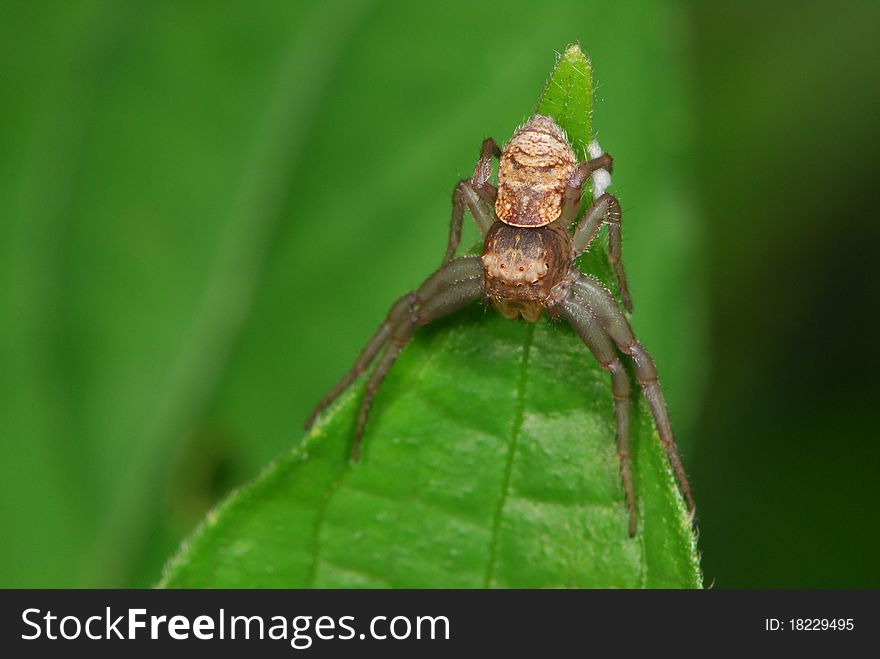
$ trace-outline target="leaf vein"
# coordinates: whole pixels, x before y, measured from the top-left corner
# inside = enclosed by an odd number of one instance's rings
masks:
[[[399,498],[393,494],[385,493],[346,483],[346,489],[352,493],[366,497],[371,497],[399,505],[407,503],[423,507],[428,511],[440,514],[478,530],[483,529],[479,520],[464,514],[460,511],[448,508],[436,501],[430,501],[414,493],[405,499]]]
[[[338,572],[351,575],[356,577],[360,577],[384,586],[392,589],[393,585],[390,581],[368,571],[363,569],[344,566],[324,558],[318,559],[329,568]]]
[[[489,588],[493,580],[495,567],[497,560],[498,542],[503,511],[509,495],[510,483],[517,443],[523,425],[524,415],[527,372],[531,348],[535,330],[535,324],[529,324],[523,345],[523,355],[520,370],[520,376],[518,386],[517,401],[509,443],[508,454],[503,475],[501,492],[498,506],[493,517],[489,550],[489,557],[484,584],[484,588]]]

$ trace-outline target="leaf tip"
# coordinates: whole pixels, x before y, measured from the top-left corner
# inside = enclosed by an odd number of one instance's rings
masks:
[[[579,41],[575,41],[567,46],[564,51],[563,57],[572,58],[576,58],[580,57],[585,58],[586,56],[584,53]]]
[[[579,42],[575,42],[567,46],[560,57],[560,60],[557,64],[564,62],[568,63],[576,67],[581,66],[585,68],[580,71],[589,76],[592,72],[592,65],[589,57],[582,48]]]
[[[566,132],[576,152],[586,154],[586,148],[592,138],[592,96],[593,90],[591,62],[578,41],[567,45],[562,53],[557,53],[556,62],[539,98],[536,108],[537,113],[552,116]]]

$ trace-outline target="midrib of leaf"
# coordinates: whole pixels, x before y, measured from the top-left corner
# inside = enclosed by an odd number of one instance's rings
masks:
[[[509,445],[498,503],[492,522],[489,555],[484,583],[485,588],[491,587],[497,556],[498,541],[504,509],[510,490],[510,484],[517,444],[522,428],[526,398],[527,378],[530,353],[535,330],[535,324],[529,324],[523,340],[523,354],[521,362],[517,394],[517,402],[510,434]]]
[[[147,528],[144,522],[155,487],[154,474],[168,472],[160,465],[167,460],[171,443],[184,438],[198,419],[220,379],[251,304],[273,234],[280,221],[286,186],[301,161],[303,144],[316,115],[328,81],[349,36],[369,2],[349,3],[339,0],[315,5],[282,59],[278,81],[261,129],[257,130],[251,157],[244,161],[242,181],[233,198],[229,220],[200,299],[171,368],[162,395],[132,463],[141,466],[120,493],[99,537],[89,579],[91,583],[118,584]]]

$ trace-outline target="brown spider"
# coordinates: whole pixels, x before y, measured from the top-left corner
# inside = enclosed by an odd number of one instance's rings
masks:
[[[402,296],[391,308],[385,320],[361,352],[352,369],[320,401],[307,420],[306,429],[310,428],[318,414],[370,365],[384,348],[369,379],[359,413],[352,451],[354,460],[359,460],[361,441],[373,398],[401,350],[409,341],[415,328],[452,313],[477,300],[489,301],[507,318],[536,322],[545,308],[552,317],[567,320],[611,376],[615,404],[617,452],[629,515],[629,534],[634,535],[636,528],[636,510],[631,468],[629,428],[630,378],[616,350],[630,356],[679,486],[693,515],[694,503],[675,442],[654,362],[648,352],[635,338],[628,320],[605,285],[576,268],[575,259],[589,248],[603,222],[609,225],[609,256],[625,307],[632,308],[621,258],[621,208],[614,195],[600,193],[570,234],[569,229],[577,218],[584,182],[598,171],[611,169],[612,157],[601,154],[579,163],[563,131],[550,116],[536,115],[513,135],[502,151],[491,137],[484,141],[472,179],[460,181],[454,189],[450,233],[443,265],[415,291]],[[464,208],[469,208],[484,238],[482,257],[466,256],[452,260],[460,242]],[[493,157],[500,157],[497,189],[490,181]]]

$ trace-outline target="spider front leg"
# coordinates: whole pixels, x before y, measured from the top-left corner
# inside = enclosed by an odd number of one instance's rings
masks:
[[[460,181],[454,189],[453,194],[449,236],[447,249],[443,263],[450,262],[460,244],[464,211],[465,207],[469,208],[484,238],[492,223],[496,220],[494,205],[497,194],[497,188],[489,182],[492,174],[492,158],[500,156],[501,151],[493,138],[486,138],[482,145],[480,155],[471,179]]]
[[[359,461],[361,441],[373,400],[387,374],[402,350],[409,341],[416,326],[426,324],[456,311],[470,303],[483,297],[483,272],[479,257],[470,256],[457,259],[443,266],[428,278],[417,290],[402,297],[393,305],[385,320],[363,349],[353,367],[318,404],[308,418],[306,430],[312,425],[318,414],[352,383],[359,375],[363,374],[379,353],[384,349],[368,379],[365,394],[360,406],[352,450],[352,458]]]
[[[383,322],[364,347],[356,360],[354,365],[331,389],[319,402],[311,412],[304,425],[304,429],[308,431],[314,423],[318,415],[344,391],[353,381],[366,372],[378,353],[385,347],[389,340],[392,330],[400,321],[408,315],[415,299],[415,293],[410,292],[397,300],[392,306]]]
[[[661,442],[665,449],[681,492],[692,515],[695,511],[695,504],[677,447],[669,418],[664,396],[659,384],[656,367],[650,354],[636,339],[626,318],[609,290],[595,279],[577,271],[567,297],[563,303],[563,308],[579,308],[587,313],[576,316],[570,321],[583,337],[582,330],[577,328],[586,322],[584,318],[591,318],[614,342],[619,350],[633,359],[636,375],[652,414]]]
[[[630,405],[631,387],[629,375],[617,354],[611,341],[585,307],[573,299],[563,300],[557,311],[573,326],[594,355],[601,366],[611,374],[612,390],[615,406],[617,454],[629,517],[628,529],[630,536],[634,536],[637,528],[637,516],[631,464],[630,443]]]

